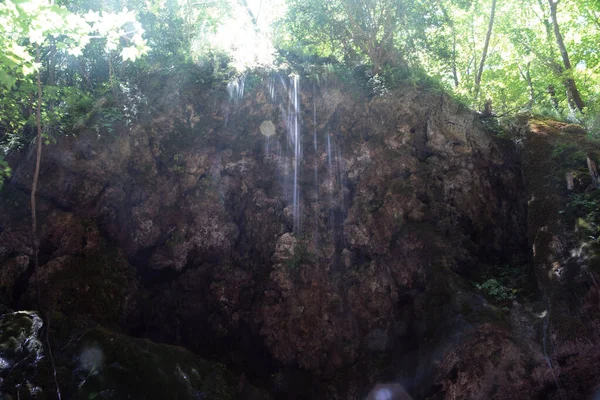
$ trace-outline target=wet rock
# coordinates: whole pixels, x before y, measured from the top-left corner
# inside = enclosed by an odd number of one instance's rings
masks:
[[[26,273],[30,263],[29,257],[25,255],[22,255],[9,259],[2,264],[2,269],[0,269],[0,298],[3,304],[12,304],[13,300],[13,291],[18,279],[24,274]]]
[[[30,311],[7,312],[0,316],[0,386],[1,392],[15,393],[15,389],[19,390],[24,398],[39,398],[43,391],[38,385],[35,379],[39,363],[44,356],[44,352],[40,337],[41,329],[43,325],[42,320],[35,312]]]
[[[359,97],[326,83],[311,96],[303,96],[299,121],[302,130],[302,158],[296,166],[281,104],[271,104],[261,85],[241,101],[224,104],[191,85],[159,98],[153,118],[128,128],[120,127],[115,138],[97,142],[92,131],[75,138],[62,138],[44,154],[41,181],[44,207],[40,274],[47,303],[56,310],[128,329],[138,334],[232,361],[239,367],[276,375],[273,364],[281,365],[282,386],[291,391],[294,373],[310,375],[315,398],[327,397],[321,389],[334,381],[340,398],[363,398],[383,373],[411,381],[410,391],[440,398],[493,396],[492,380],[518,382],[497,390],[501,399],[511,389],[524,396],[539,394],[548,373],[540,363],[539,328],[531,328],[530,312],[515,308],[507,312],[489,302],[470,282],[486,265],[527,264],[531,244],[535,244],[537,265],[557,258],[538,259],[550,247],[567,249],[548,218],[545,197],[536,196],[528,206],[519,161],[513,145],[488,133],[476,116],[445,95],[407,86],[385,96]],[[0,214],[0,276],[5,297],[11,297],[10,286],[20,279],[28,287],[19,301],[32,305],[34,283],[23,269],[31,252],[27,221],[6,206]],[[25,158],[15,168],[15,188],[27,192],[32,164]],[[275,133],[267,138],[259,133],[262,121],[272,121]],[[596,313],[594,294],[590,290],[584,301],[585,312]],[[527,370],[539,368],[540,378],[527,385]],[[280,87],[276,97],[286,102],[287,93]],[[266,360],[245,356],[261,351]],[[294,208],[294,181],[300,186]],[[537,266],[540,283],[547,270]],[[595,324],[577,330],[577,337]],[[167,78],[165,88],[177,85]],[[546,185],[538,175],[534,184]],[[527,228],[526,220],[540,222]],[[317,105],[316,122],[311,101]],[[563,326],[576,326],[570,318]]]
[[[97,329],[86,332],[78,343],[76,375],[77,389],[74,399],[87,399],[91,397],[103,399],[125,398],[134,399],[196,399],[200,398],[221,399],[268,399],[269,395],[256,389],[227,370],[224,365],[207,361],[182,348],[152,343],[147,340],[132,338]]]
[[[50,310],[62,312],[73,317],[88,318],[111,327],[116,327],[134,312],[138,286],[135,271],[124,257],[121,251],[105,244],[99,244],[97,248],[84,254],[59,256],[39,267],[38,275],[41,303]],[[31,275],[27,289],[20,300],[21,304],[31,307],[35,307],[37,303],[37,296],[35,292],[35,275]]]
[[[273,257],[273,261],[276,263],[282,263],[293,259],[294,257],[297,245],[297,240],[293,235],[289,233],[284,233],[278,240]]]

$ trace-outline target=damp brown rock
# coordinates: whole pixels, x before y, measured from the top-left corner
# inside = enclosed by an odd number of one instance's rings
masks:
[[[268,389],[299,398],[325,398],[334,391],[339,398],[363,398],[382,377],[410,381],[410,394],[440,398],[506,398],[510,392],[520,399],[551,392],[540,340],[545,323],[535,305],[522,306],[511,327],[507,311],[469,283],[475,275],[494,266],[528,264],[533,241],[541,252],[550,242],[535,221],[555,199],[539,197],[528,207],[526,195],[544,183],[533,179],[528,189],[514,144],[488,133],[476,116],[445,95],[407,86],[385,96],[357,97],[342,87],[316,86],[314,96],[299,95],[302,159],[294,163],[285,118],[275,118],[286,105],[266,102],[267,87],[257,86],[240,102],[224,104],[206,92],[186,87],[180,96],[195,112],[191,122],[188,108],[161,102],[160,113],[131,127],[119,126],[114,139],[97,140],[94,132],[84,132],[78,137],[63,137],[45,148],[40,182],[42,232],[40,276],[47,305],[69,317],[87,318],[138,336],[182,346],[230,364]],[[0,294],[14,304],[34,304],[27,220],[12,211],[7,195],[0,200],[0,258]],[[14,185],[6,189],[26,194],[31,185],[32,162],[25,155],[14,161]],[[535,329],[522,337],[519,320],[534,320]],[[572,383],[577,381],[576,367],[562,370]],[[599,382],[589,377],[586,387]],[[294,208],[294,186],[299,189]],[[289,99],[286,92],[276,98]]]

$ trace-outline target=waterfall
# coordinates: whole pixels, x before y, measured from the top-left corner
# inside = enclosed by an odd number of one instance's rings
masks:
[[[298,178],[300,165],[300,161],[302,154],[301,148],[300,125],[299,116],[300,112],[299,95],[299,77],[295,75],[290,78],[290,85],[289,89],[291,102],[288,114],[288,135],[293,146],[294,151],[293,160],[293,230],[296,234],[300,229],[300,188],[298,184]]]
[[[227,83],[227,89],[230,101],[238,105],[243,97],[244,93],[245,83],[245,77],[244,73],[238,77]]]
[[[246,76],[243,74],[238,77],[232,80],[227,83],[227,90],[229,97],[228,105],[226,109],[225,114],[224,126],[227,127],[232,106],[236,106],[240,104],[244,94],[245,82]]]
[[[317,120],[316,97],[316,84],[313,80],[313,92],[312,96],[313,106],[313,140],[314,162],[313,160],[314,168],[314,182],[317,201],[317,208],[320,199],[319,180],[318,170],[319,166],[318,142],[317,139]],[[319,224],[317,220],[314,226],[314,243],[315,249],[319,250]],[[318,220],[318,212],[315,211],[317,215],[316,217]]]
[[[298,234],[304,229],[314,230],[315,247],[318,247],[319,227],[318,220],[303,222],[303,213],[315,214],[311,218],[318,218],[322,195],[326,196],[330,215],[329,221],[333,223],[336,209],[343,208],[343,159],[340,147],[333,132],[325,129],[324,136],[318,131],[317,88],[316,82],[312,82],[312,97],[311,114],[312,132],[303,141],[303,130],[301,96],[301,83],[298,75],[284,76],[273,74],[265,82],[265,93],[267,101],[281,113],[281,120],[285,125],[285,130],[277,134],[277,121],[272,121],[267,115],[259,127],[264,140],[263,149],[266,161],[276,163],[276,178],[282,186],[287,203],[286,212],[290,219],[293,233]],[[229,94],[228,111],[239,112],[245,84],[245,77],[242,75],[228,83],[227,88]],[[302,204],[306,199],[302,187],[306,182],[303,178],[303,163],[304,152],[308,149],[314,157],[309,159],[313,164],[307,178],[315,184],[310,193],[311,209],[305,209]],[[328,186],[327,194],[323,193],[320,185],[324,179]],[[320,151],[326,155],[326,160],[321,158]],[[323,166],[323,172],[318,171]],[[316,199],[316,204],[311,203]]]

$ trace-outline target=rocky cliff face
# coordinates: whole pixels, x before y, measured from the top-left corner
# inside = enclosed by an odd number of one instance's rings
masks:
[[[64,315],[98,322],[109,328],[188,348],[244,372],[253,383],[286,398],[362,398],[377,381],[400,382],[415,398],[531,398],[546,395],[559,396],[544,358],[533,306],[501,307],[490,302],[473,286],[486,272],[529,263],[526,189],[514,145],[487,132],[477,117],[445,95],[407,87],[379,97],[365,97],[341,88],[339,84],[265,79],[243,94],[239,84],[230,86],[230,98],[172,78],[155,79],[156,87],[146,92],[151,106],[139,121],[110,133],[91,129],[45,147],[40,180],[41,256],[40,278],[43,304]],[[34,279],[30,268],[32,251],[25,196],[31,186],[32,160],[25,152],[15,164],[13,182],[3,191],[0,210],[0,293],[5,304],[18,308],[35,306]],[[523,296],[533,302],[535,292]]]

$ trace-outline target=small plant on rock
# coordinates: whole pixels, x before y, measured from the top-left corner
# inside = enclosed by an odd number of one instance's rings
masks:
[[[476,284],[477,289],[481,290],[485,295],[491,298],[498,303],[503,305],[507,305],[517,298],[516,296],[519,290],[505,286],[496,279],[489,279],[481,284]]]

